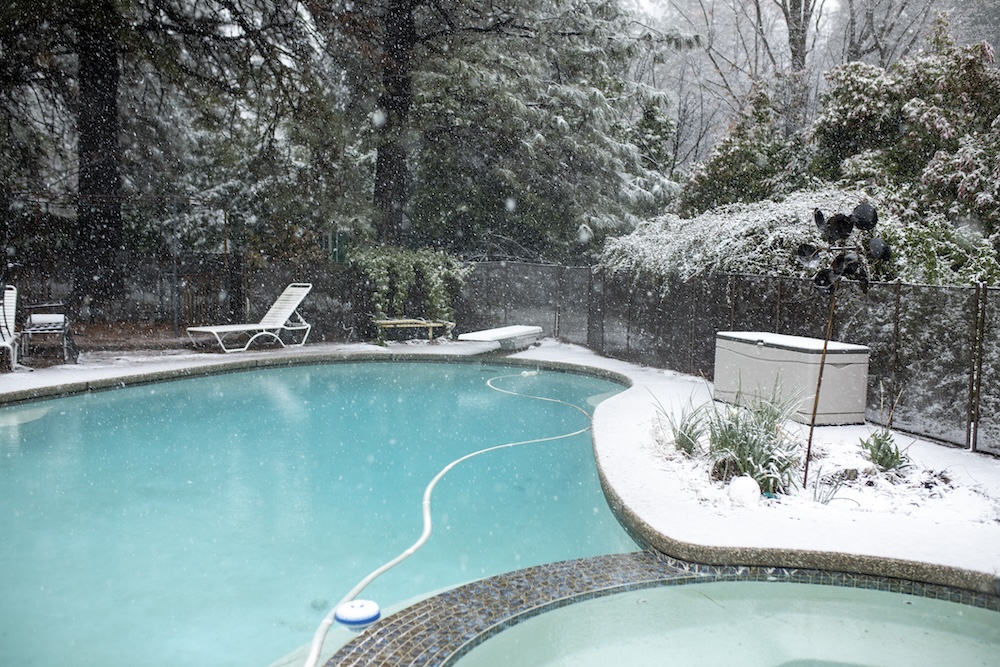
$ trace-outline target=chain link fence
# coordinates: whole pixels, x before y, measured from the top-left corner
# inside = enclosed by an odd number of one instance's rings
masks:
[[[831,298],[818,292],[810,280],[781,277],[734,275],[658,280],[559,267],[510,263],[479,264],[469,280],[462,322],[471,329],[510,324],[540,325],[547,335],[586,345],[602,355],[713,379],[716,332],[725,330],[769,332],[822,339],[826,335]],[[871,349],[866,413],[869,420],[954,445],[1000,455],[1000,289],[980,287],[938,287],[892,283],[871,285],[866,293],[853,283],[839,289],[833,304],[832,339],[867,346]]]
[[[573,343],[587,345],[592,271],[586,267],[569,267],[509,262],[484,262],[475,264],[475,269],[468,277],[456,311],[457,326],[456,333],[516,324],[541,326],[545,336],[554,336]]]
[[[999,292],[991,288],[874,284],[865,294],[855,285],[839,288],[833,306],[832,339],[870,347],[871,352],[868,381],[867,419],[948,443],[1000,454],[1000,425],[995,417],[1000,388],[996,375],[1000,362],[1000,304],[994,303]],[[831,298],[818,292],[810,281],[788,278],[728,275],[654,284],[619,275],[595,278],[589,346],[599,353],[645,364],[660,366],[711,379],[714,373],[716,331],[762,331],[821,339],[826,335]]]

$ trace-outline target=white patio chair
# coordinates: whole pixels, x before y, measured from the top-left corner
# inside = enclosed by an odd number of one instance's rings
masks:
[[[6,285],[3,292],[2,308],[0,308],[0,348],[7,348],[10,362],[10,370],[13,371],[17,365],[17,355],[20,337],[16,330],[16,318],[17,288],[12,285]]]
[[[297,345],[304,345],[312,326],[306,322],[296,310],[313,286],[309,283],[291,283],[285,289],[258,323],[216,325],[187,327],[187,331],[193,343],[197,342],[193,334],[205,334],[212,335],[225,353],[245,351],[261,337],[270,338],[284,347],[285,343],[281,338],[281,332],[304,332],[302,339]],[[227,345],[227,341],[232,338],[242,339],[244,336],[248,338],[242,347]]]

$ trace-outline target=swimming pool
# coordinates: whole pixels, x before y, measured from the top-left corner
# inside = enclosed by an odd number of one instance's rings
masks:
[[[143,665],[264,665],[308,643],[319,620],[338,599],[368,572],[409,546],[420,532],[420,498],[427,481],[451,460],[469,452],[503,443],[579,430],[587,419],[567,407],[498,393],[485,386],[490,377],[505,388],[588,406],[622,387],[605,379],[559,372],[523,375],[521,368],[474,364],[406,363],[345,363],[251,371],[134,387],[0,409],[0,577],[0,664]],[[538,563],[637,549],[607,508],[596,477],[589,435],[487,454],[453,469],[434,493],[435,529],[429,543],[409,560],[373,583],[364,595],[387,607],[463,582]]]
[[[952,664],[967,667],[995,667],[1000,651],[1000,614],[951,602],[873,590],[783,582],[725,581],[648,589],[595,598],[559,608],[519,623],[473,649],[454,664],[460,667],[494,667],[499,664],[542,667],[605,667],[609,665],[738,665],[742,667],[905,667]]]

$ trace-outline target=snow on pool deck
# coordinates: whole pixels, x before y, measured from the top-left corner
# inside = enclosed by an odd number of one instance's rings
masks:
[[[594,440],[598,465],[613,508],[649,544],[674,557],[710,564],[810,567],[900,577],[997,593],[1000,568],[1000,527],[997,511],[1000,494],[1000,459],[897,435],[897,441],[917,466],[946,472],[953,485],[943,498],[917,494],[902,501],[890,496],[823,504],[806,497],[806,493],[749,507],[732,504],[720,484],[709,484],[703,475],[692,475],[680,457],[670,455],[656,440],[657,405],[673,411],[711,401],[711,386],[702,379],[601,357],[585,348],[548,340],[507,358],[576,365],[627,376],[633,386],[599,404],[594,416]],[[452,342],[429,344],[408,345],[322,344],[229,355],[189,351],[84,353],[77,364],[0,374],[0,403],[225,369],[337,359],[384,358],[396,356],[474,356],[495,350],[495,344]],[[868,425],[815,428],[814,450],[834,452],[844,443],[854,446],[872,431]]]
[[[857,501],[823,504],[812,499],[811,491],[750,507],[734,504],[721,484],[708,484],[707,474],[692,477],[680,455],[668,456],[664,447],[656,442],[657,406],[674,412],[711,401],[711,385],[702,379],[602,358],[586,349],[547,343],[516,356],[522,358],[557,359],[621,373],[632,379],[632,387],[600,404],[593,419],[596,457],[614,509],[655,548],[677,558],[711,564],[734,564],[816,568],[900,577],[1000,594],[1000,512],[1000,459],[896,434],[896,441],[918,467],[947,472],[953,486],[939,498],[927,494],[882,498],[877,488],[859,506]],[[859,450],[858,441],[876,429],[870,425],[816,427],[812,447],[836,460],[838,448]],[[811,464],[810,475],[819,474],[822,459]]]

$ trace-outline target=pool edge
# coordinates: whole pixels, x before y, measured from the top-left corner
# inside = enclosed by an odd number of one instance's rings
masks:
[[[379,622],[342,647],[325,663],[326,667],[354,667],[377,664],[381,667],[452,667],[469,651],[507,629],[543,613],[575,603],[624,592],[668,586],[728,581],[785,582],[877,590],[954,602],[1000,613],[1000,596],[942,585],[920,583],[898,578],[802,568],[781,568],[750,566],[718,566],[687,562],[649,550],[545,564],[476,581],[420,602]]]
[[[596,431],[594,439],[596,465],[602,488],[613,513],[638,542],[651,550],[636,553],[683,563],[692,567],[731,568],[765,572],[771,570],[807,570],[819,572],[823,576],[853,576],[890,579],[906,586],[942,586],[961,595],[982,595],[995,604],[1000,591],[1000,581],[995,574],[953,566],[896,558],[802,549],[708,546],[676,539],[648,524],[621,496],[607,477],[597,452]],[[616,381],[628,387],[637,387],[634,378],[621,371],[582,362],[559,361],[494,354],[461,354],[374,350],[352,351],[307,350],[303,352],[219,359],[188,360],[189,365],[153,371],[138,371],[124,367],[119,374],[83,381],[73,381],[4,392],[0,392],[0,405],[25,402],[172,380],[257,369],[315,364],[373,361],[385,362],[400,361],[492,363],[524,367],[537,367],[586,374]],[[447,627],[455,610],[446,610],[436,618],[427,617],[428,624],[421,627],[420,632],[434,636],[441,627]],[[371,646],[367,632],[347,645],[355,652]],[[394,616],[372,628],[369,632],[393,632]],[[524,584],[518,572],[499,575],[503,582]],[[484,632],[510,623],[509,616],[495,621]],[[451,662],[421,660],[419,664],[445,666]],[[564,598],[557,598],[538,608],[540,613]],[[334,662],[327,665],[373,664],[369,662]],[[407,661],[379,662],[389,665],[415,664]],[[604,360],[608,367],[620,363]],[[579,599],[579,593],[566,599]]]

